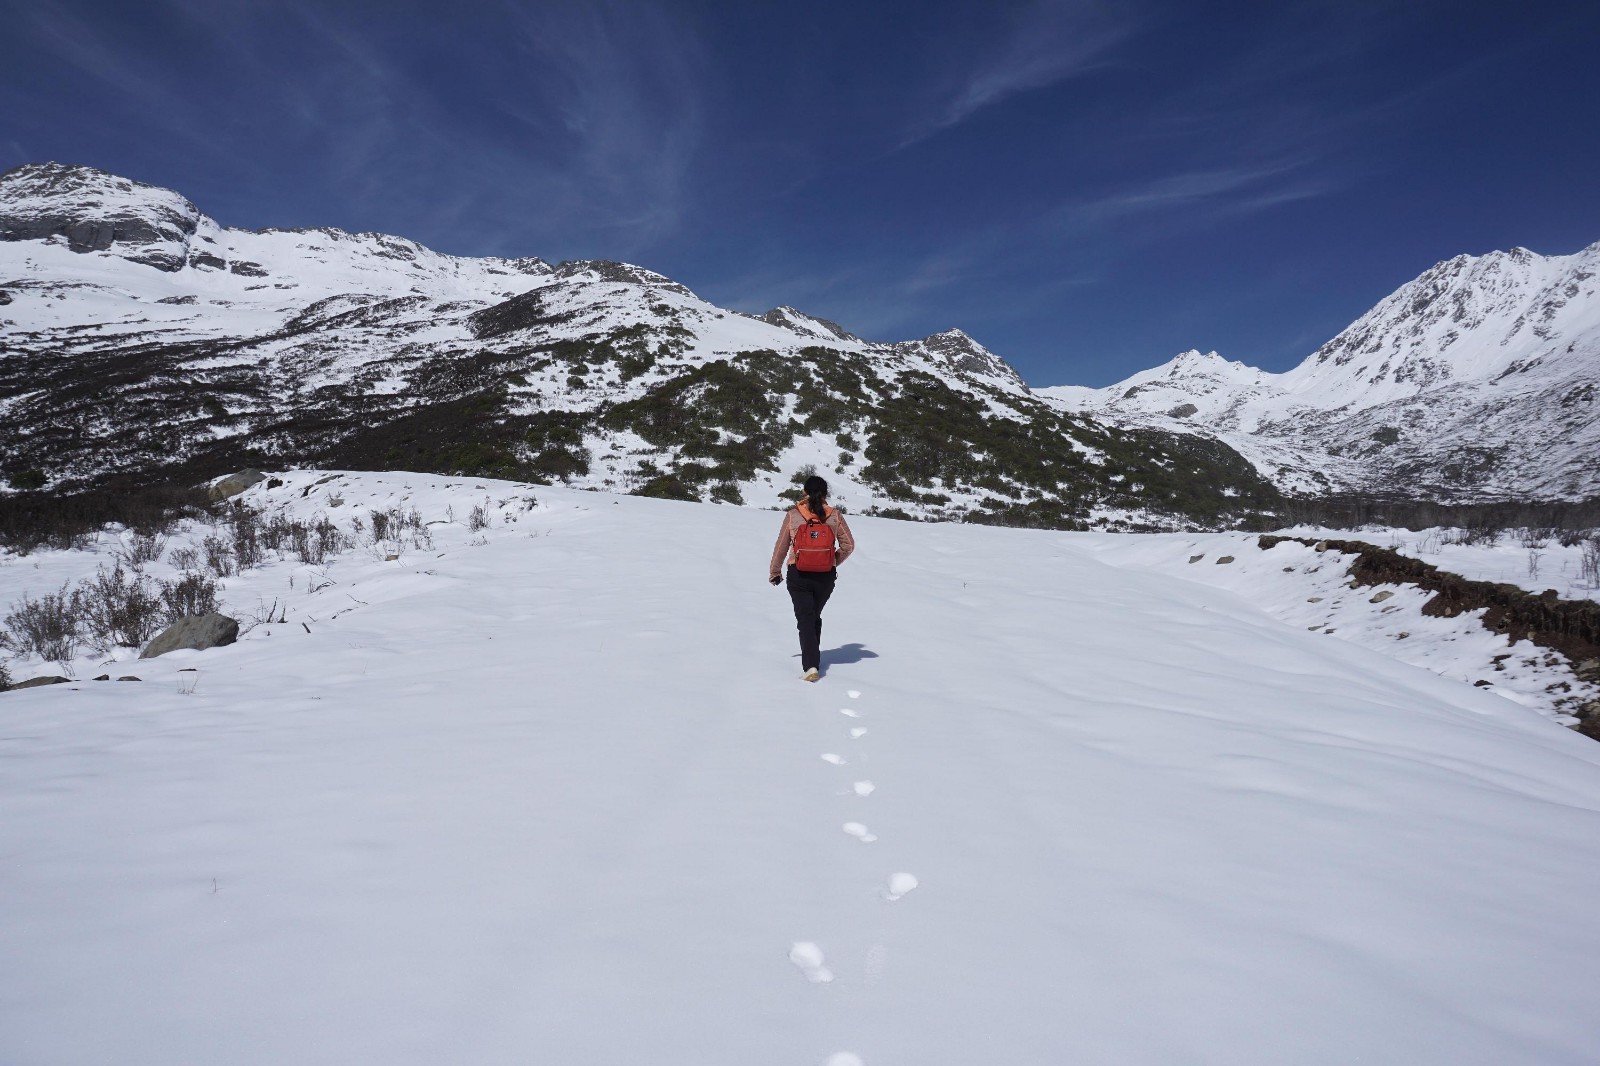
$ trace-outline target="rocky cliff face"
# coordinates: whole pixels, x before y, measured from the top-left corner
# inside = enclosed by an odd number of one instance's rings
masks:
[[[827,474],[842,502],[891,514],[1054,526],[1161,527],[1228,524],[1273,507],[1277,493],[1240,455],[1218,442],[1141,428],[1112,433],[1093,418],[1066,414],[1032,394],[1006,362],[958,329],[899,344],[867,343],[840,326],[785,306],[760,317],[719,309],[670,278],[631,263],[447,257],[401,237],[327,230],[222,229],[179,195],[91,170],[50,166],[12,171],[0,184],[0,290],[12,299],[0,315],[0,474],[42,474],[55,486],[128,478],[192,478],[245,466],[328,465],[500,476],[764,506],[793,494],[792,475],[811,467]]]
[[[202,215],[193,204],[177,193],[87,168],[48,163],[23,165],[0,175],[0,241],[29,241],[61,238],[72,252],[110,251],[131,262],[170,272],[184,267]]]

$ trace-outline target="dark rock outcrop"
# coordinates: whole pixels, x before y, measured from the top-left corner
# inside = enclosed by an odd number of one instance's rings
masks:
[[[69,683],[70,679],[60,676],[40,676],[17,683],[11,687],[16,690]]]
[[[21,165],[0,175],[0,240],[17,241],[63,237],[73,252],[110,251],[130,261],[172,272],[182,269],[188,260],[188,246],[202,217],[196,206],[175,192],[87,167],[49,163]]]

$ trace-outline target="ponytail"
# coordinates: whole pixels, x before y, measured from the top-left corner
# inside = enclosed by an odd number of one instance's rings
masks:
[[[826,498],[828,491],[828,484],[821,476],[813,475],[804,480],[803,488],[810,511],[817,520],[823,520],[826,516]]]

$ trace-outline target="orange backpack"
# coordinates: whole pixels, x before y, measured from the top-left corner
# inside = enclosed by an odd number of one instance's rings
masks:
[[[817,519],[802,504],[797,509],[805,524],[794,534],[794,544],[796,552],[796,567],[799,571],[815,573],[832,571],[835,567],[835,534],[825,519],[833,510],[828,508],[822,521]]]

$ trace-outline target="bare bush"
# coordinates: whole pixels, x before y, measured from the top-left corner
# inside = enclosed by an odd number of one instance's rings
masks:
[[[226,515],[233,566],[237,573],[259,566],[264,558],[264,550],[261,536],[263,525],[261,512],[241,504],[230,508]]]
[[[192,547],[173,548],[168,559],[174,567],[186,572],[199,570],[203,564],[200,552]]]
[[[1600,588],[1600,536],[1593,536],[1582,543],[1579,564],[1579,581],[1589,588]]]
[[[215,535],[208,535],[202,542],[201,547],[207,568],[218,578],[233,576],[236,571],[232,552],[229,541]]]
[[[73,657],[80,642],[79,629],[71,595],[64,583],[59,592],[46,595],[36,600],[24,595],[22,599],[8,614],[5,620],[6,632],[3,636],[7,648],[25,655],[33,655],[47,661],[66,662]]]
[[[487,509],[484,505],[480,504],[473,507],[469,513],[467,525],[470,532],[477,532],[487,528],[490,524]]]
[[[139,647],[162,627],[165,617],[160,587],[144,575],[123,570],[120,560],[110,568],[100,567],[95,576],[82,583],[72,596],[72,609],[85,642],[98,651],[104,652],[114,647]]]
[[[1560,546],[1568,548],[1581,546],[1585,541],[1600,535],[1596,531],[1567,529],[1561,532],[1559,539]]]
[[[1519,535],[1519,542],[1522,547],[1530,550],[1543,549],[1556,534],[1554,529],[1543,527],[1530,527],[1522,528]]]
[[[175,582],[162,582],[160,593],[164,610],[164,619],[168,625],[187,615],[203,615],[218,611],[218,586],[215,580],[202,573],[192,572],[185,574]]]
[[[370,514],[373,542],[392,541],[396,547],[402,547],[408,541],[416,548],[427,550],[433,548],[433,541],[418,509],[398,506],[385,511],[372,510]]]
[[[4,660],[0,660],[0,692],[4,692],[12,688],[14,682],[8,668],[7,664]]]
[[[110,568],[104,566],[73,590],[64,584],[58,592],[35,600],[26,596],[6,617],[4,631],[0,631],[0,646],[49,661],[68,662],[82,645],[103,653],[114,647],[139,647],[163,628],[184,616],[218,611],[218,583],[202,572],[188,572],[176,582],[155,580],[139,572],[126,570],[119,559]]]
[[[159,533],[142,534],[135,532],[130,538],[127,548],[120,554],[130,567],[138,569],[150,563],[158,562],[164,553],[168,543],[167,538]]]
[[[263,599],[258,599],[258,604],[249,618],[242,620],[242,631],[247,632],[261,625],[272,624],[280,624],[286,621],[286,604],[281,605],[276,598],[269,604]]]
[[[303,564],[315,566],[321,566],[329,557],[351,546],[350,539],[341,529],[325,516],[320,516],[311,524],[293,523],[291,531],[293,549],[298,555]]]

